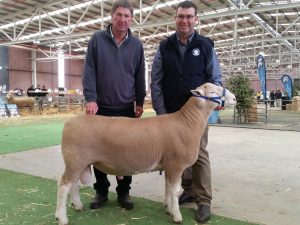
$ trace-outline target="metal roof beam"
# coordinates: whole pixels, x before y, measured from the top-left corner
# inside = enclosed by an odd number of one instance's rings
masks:
[[[255,12],[261,12],[280,9],[287,9],[300,7],[300,2],[298,3],[294,3],[264,7],[256,8],[252,9],[240,9],[232,11],[218,13],[206,15],[202,14],[203,15],[199,15],[201,20],[203,20],[215,18],[221,18],[227,16],[233,16],[238,15],[249,14]],[[11,42],[6,42],[0,43],[0,47],[2,45],[11,45],[24,43],[33,42],[33,40],[37,40],[41,41],[57,39],[57,40],[62,39],[75,37],[79,37],[92,35],[95,31],[91,31],[89,32],[79,33],[67,35],[46,36],[38,38],[35,38],[31,40],[23,40]],[[151,23],[146,23],[148,24],[137,25],[132,27],[132,30],[137,29],[147,28],[149,27],[153,28],[153,24]],[[165,21],[158,22],[154,25],[156,26],[162,26],[174,24],[176,22],[173,20],[168,20],[170,21]],[[285,37],[281,40],[287,39],[285,40],[294,39],[298,39],[298,35],[293,37]],[[264,41],[271,41],[276,40],[278,41],[282,39],[277,37],[276,37],[269,40],[270,39],[264,39]],[[238,41],[237,39],[237,44],[239,43],[243,43],[243,41]],[[225,45],[229,45],[229,43],[226,43]],[[224,45],[224,44],[220,44],[220,45]]]
[[[33,12],[36,8],[37,7],[30,7],[32,8],[28,8],[23,10],[16,13],[13,13],[7,16],[4,16],[0,18],[1,21],[6,21],[10,19],[12,19],[18,16],[29,13],[29,14]],[[61,3],[66,2],[66,0],[55,0],[57,1],[52,1],[49,3],[48,3],[41,5],[43,8],[54,5]]]
[[[253,13],[263,12],[272,11],[279,9],[281,10],[295,8],[300,8],[300,2],[296,3],[294,3],[278,5],[257,8],[241,9],[234,10],[230,11],[222,12],[211,14],[198,14],[200,20],[215,19],[223,17],[232,17],[236,15],[245,15]],[[172,18],[172,20],[167,20],[159,22],[160,21],[156,21],[155,26],[162,26],[175,24],[175,22]],[[135,26],[135,28],[140,29],[149,27],[153,27],[153,24],[142,24],[144,25],[139,25]]]
[[[284,37],[280,37],[264,38],[263,41],[266,42],[282,41],[285,40],[298,40],[300,39],[300,35],[296,35],[294,36]],[[262,39],[256,39],[252,40],[246,39],[248,40],[237,40],[236,45],[243,44],[254,44],[262,41]],[[219,42],[221,41],[215,41],[215,47],[222,46],[227,46],[232,45],[232,40],[227,40],[229,41],[225,41]],[[292,49],[293,51],[296,49]]]
[[[274,37],[282,37],[281,34],[280,34],[275,30],[260,17],[255,13],[253,12],[254,13],[250,13],[250,14],[261,26],[262,27],[267,31]],[[243,2],[233,2],[230,0],[226,0],[237,9],[241,8],[245,8],[245,6]],[[284,40],[281,41],[291,50],[294,50],[295,48],[295,46],[289,42],[290,41],[284,39]],[[239,6],[236,4],[240,4]]]

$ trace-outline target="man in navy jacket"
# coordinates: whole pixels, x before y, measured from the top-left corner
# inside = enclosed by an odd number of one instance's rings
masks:
[[[194,89],[208,81],[217,85],[221,85],[221,69],[213,46],[214,44],[212,40],[197,33],[194,29],[194,27],[198,20],[197,13],[197,8],[195,4],[189,1],[184,1],[177,6],[175,19],[176,23],[176,32],[166,39],[161,42],[157,51],[153,62],[151,78],[152,79],[151,86],[152,103],[154,109],[158,115],[175,112],[179,110],[187,101],[191,96],[190,90]],[[207,125],[201,140],[198,158],[195,164],[184,172],[182,179],[182,184],[184,191],[179,200],[180,205],[186,202],[194,201],[198,204],[197,218],[198,222],[205,222],[211,217],[211,202],[212,198],[211,181],[211,172],[208,152],[206,148],[208,140],[208,127]]]

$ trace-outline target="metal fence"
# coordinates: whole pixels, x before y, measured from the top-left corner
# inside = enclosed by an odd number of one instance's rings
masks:
[[[220,112],[219,117],[218,123],[214,124],[216,125],[244,127],[262,128],[265,129],[274,129],[287,130],[300,131],[300,101],[294,102],[289,101],[289,102],[284,103],[277,106],[271,107],[269,103],[266,104],[262,103],[255,105],[250,113],[249,113],[247,118],[240,121],[238,119],[234,108],[228,108]]]

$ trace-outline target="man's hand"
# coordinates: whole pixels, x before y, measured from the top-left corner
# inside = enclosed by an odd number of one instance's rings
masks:
[[[96,115],[94,114],[96,114],[98,110],[98,106],[96,102],[90,102],[86,104],[86,114]]]
[[[226,109],[225,108],[221,106],[218,106],[214,108],[214,111],[218,111]]]
[[[142,116],[144,109],[143,111],[143,106],[136,106],[135,116],[136,118],[140,118]]]

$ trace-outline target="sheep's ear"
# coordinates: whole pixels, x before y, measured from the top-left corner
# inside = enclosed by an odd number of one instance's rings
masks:
[[[203,90],[195,89],[197,90],[191,90],[192,94],[195,96],[203,96],[205,94]]]

